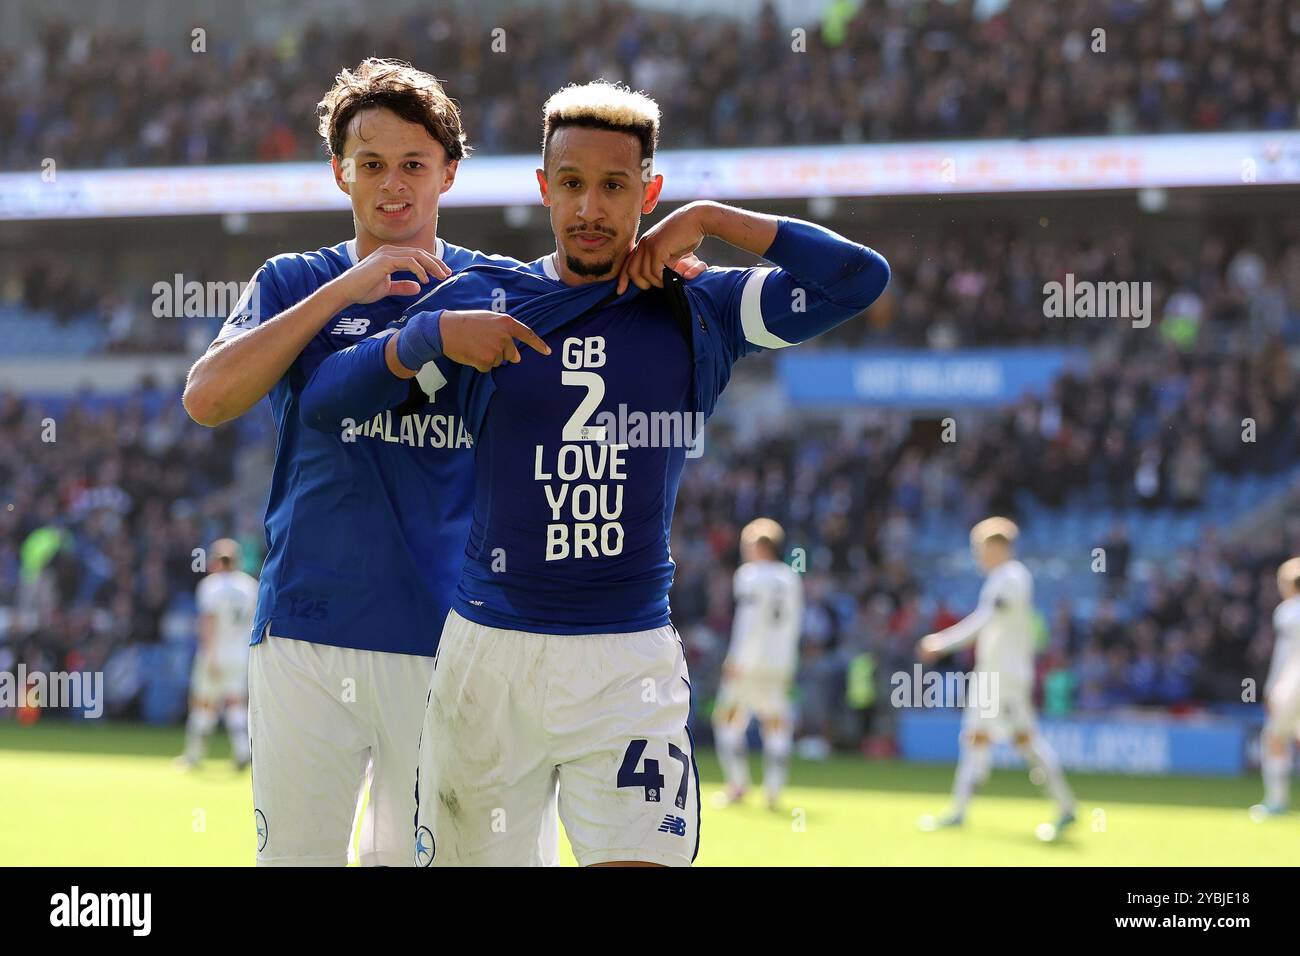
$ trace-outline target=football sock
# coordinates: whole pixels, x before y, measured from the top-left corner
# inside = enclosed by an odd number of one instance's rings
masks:
[[[1272,807],[1282,807],[1287,805],[1289,798],[1289,786],[1293,762],[1292,748],[1284,738],[1281,748],[1277,747],[1270,735],[1266,734],[1261,743],[1261,766],[1265,791],[1265,803]]]
[[[777,731],[765,728],[763,732],[763,776],[764,788],[769,802],[775,802],[786,781],[789,758],[792,746],[792,727],[783,722]]]
[[[964,815],[975,789],[987,779],[991,769],[992,757],[990,747],[986,744],[967,744],[962,747],[954,782],[953,799],[953,813],[958,816]]]
[[[1063,812],[1074,810],[1075,799],[1066,781],[1055,751],[1049,742],[1039,734],[1034,734],[1030,740],[1019,747],[1031,771],[1040,770],[1047,790]]]
[[[247,708],[243,705],[229,705],[225,712],[225,722],[231,745],[234,759],[240,763],[248,762],[250,755],[250,747],[247,720]]]
[[[727,785],[734,791],[746,791],[750,784],[749,768],[746,756],[745,727],[725,722],[718,722],[714,729],[718,756]]]
[[[187,721],[185,751],[184,756],[193,763],[201,761],[204,755],[206,736],[212,732],[217,720],[217,715],[215,710],[205,707],[197,707],[192,708]]]

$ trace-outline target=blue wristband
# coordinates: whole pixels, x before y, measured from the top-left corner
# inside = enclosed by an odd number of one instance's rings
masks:
[[[432,312],[420,312],[408,319],[399,332],[396,350],[398,360],[403,366],[412,371],[419,371],[424,365],[442,355],[442,343],[440,329],[440,321],[443,310],[437,310]]]

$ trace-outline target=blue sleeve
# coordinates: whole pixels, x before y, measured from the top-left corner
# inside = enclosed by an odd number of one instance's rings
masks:
[[[410,380],[398,378],[389,370],[384,353],[390,335],[377,335],[331,354],[321,361],[309,378],[299,398],[300,417],[303,424],[317,430],[331,432],[341,431],[345,419],[357,423],[367,421],[379,413],[400,404],[409,394]]]
[[[288,297],[282,289],[277,273],[276,260],[270,260],[258,269],[242,293],[239,300],[223,323],[216,337],[216,341],[227,341],[277,316],[292,304],[306,296],[301,296],[288,303]]]
[[[322,431],[338,431],[345,418],[360,423],[379,413],[402,403],[410,393],[410,380],[397,378],[388,368],[383,349],[389,336],[380,334],[336,352],[323,354],[314,340],[299,358],[298,365],[305,384],[300,395],[299,406],[300,419],[304,425]],[[459,273],[446,280],[412,306],[422,312],[461,307],[475,303],[475,286],[467,280],[471,274]]]
[[[778,268],[708,270],[692,287],[699,289],[722,330],[725,359],[732,363],[743,356],[763,349],[782,348],[811,339],[861,313],[880,296],[890,279],[888,262],[877,252],[815,224],[788,218],[781,220],[774,241],[763,256]]]

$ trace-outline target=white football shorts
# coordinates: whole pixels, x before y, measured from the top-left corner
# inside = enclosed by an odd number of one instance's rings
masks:
[[[257,865],[345,866],[361,796],[368,780],[371,792],[361,821],[360,860],[361,865],[411,866],[410,838],[415,812],[415,779],[419,740],[434,658],[347,648],[271,636],[250,649],[250,735],[253,755],[252,778],[258,840]]]
[[[989,701],[972,700],[967,702],[962,715],[962,736],[968,739],[971,734],[978,732],[985,734],[993,741],[1007,740],[1022,734],[1032,735],[1037,729],[1037,725],[1031,688],[1020,686],[1000,687]]]
[[[246,654],[232,655],[222,655],[200,652],[194,658],[191,674],[190,697],[219,707],[230,700],[246,701],[248,696],[248,660]]]
[[[787,725],[791,723],[792,707],[790,696],[791,680],[785,675],[741,672],[722,678],[714,711],[725,718],[735,715],[737,720],[742,717],[748,722],[748,716],[757,717],[761,723],[778,719]]]
[[[622,634],[552,635],[498,629],[470,622],[453,611],[447,617],[437,655],[421,741],[414,857],[417,866],[538,866],[558,863],[557,809],[579,865],[626,861],[689,866],[698,849],[700,807],[698,775],[689,729],[690,688],[683,646],[673,626]]]
[[[1295,654],[1279,671],[1275,680],[1271,681],[1267,691],[1267,723],[1272,732],[1279,736],[1286,738],[1300,736],[1300,654]]]

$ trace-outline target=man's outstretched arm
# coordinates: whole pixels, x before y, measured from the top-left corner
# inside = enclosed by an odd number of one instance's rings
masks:
[[[408,380],[417,374],[403,369],[401,375],[394,374],[385,355],[397,336],[391,332],[377,335],[331,354],[316,368],[299,398],[299,415],[303,424],[320,431],[341,432],[348,421],[355,424],[370,420],[377,414],[401,404],[409,394]]]
[[[993,605],[982,603],[971,614],[943,630],[926,636],[919,642],[918,649],[923,660],[929,661],[945,655],[968,645],[976,638],[982,628],[987,625],[992,618],[995,609]]]
[[[328,356],[314,371],[300,398],[300,417],[304,425],[322,431],[340,431],[343,421],[361,422],[402,402],[408,394],[407,380],[416,377],[424,366],[440,356],[484,372],[505,362],[518,363],[521,358],[515,339],[546,355],[551,350],[532,330],[502,312],[437,310],[413,314],[398,331],[380,334]]]

